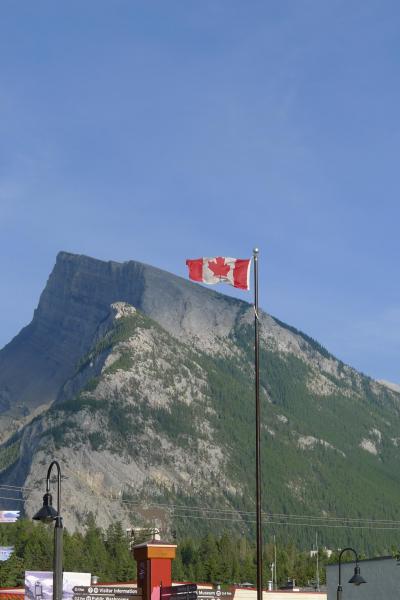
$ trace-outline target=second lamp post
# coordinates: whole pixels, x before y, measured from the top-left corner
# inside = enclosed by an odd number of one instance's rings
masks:
[[[339,578],[337,590],[337,600],[341,600],[342,585],[341,584],[341,559],[344,552],[349,551],[353,552],[355,556],[356,560],[356,565],[354,570],[354,574],[348,582],[357,586],[363,583],[366,583],[365,579],[360,575],[360,568],[358,564],[359,561],[357,553],[353,548],[347,547],[342,550],[339,555]]]
[[[62,518],[60,513],[61,507],[61,470],[58,461],[52,461],[48,469],[46,481],[46,492],[43,498],[43,506],[32,518],[49,524],[55,520],[54,537],[53,572],[53,600],[62,600],[63,586],[63,527]],[[57,467],[57,511],[52,507],[52,496],[50,492],[50,477],[53,466]]]

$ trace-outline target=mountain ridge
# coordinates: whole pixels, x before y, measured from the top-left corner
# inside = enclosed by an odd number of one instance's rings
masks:
[[[126,524],[156,522],[166,530],[195,531],[192,518],[173,506],[193,506],[205,522],[195,521],[199,527],[207,527],[207,510],[229,510],[241,532],[248,535],[253,526],[244,515],[254,510],[254,401],[253,375],[254,339],[252,306],[158,270],[135,263],[112,263],[61,253],[33,317],[40,334],[60,337],[45,343],[41,359],[60,346],[56,359],[72,347],[68,373],[58,385],[48,406],[26,403],[30,414],[18,419],[3,412],[6,434],[0,447],[0,483],[24,487],[25,514],[31,515],[40,503],[45,466],[55,456],[62,463],[67,479],[62,483],[67,527],[80,527],[90,509],[105,527],[117,512]],[[261,380],[264,511],[285,514],[300,512],[330,516],[374,514],[384,518],[400,518],[397,499],[400,480],[396,468],[400,453],[400,438],[397,433],[400,410],[400,394],[344,365],[311,337],[261,312]],[[29,329],[13,344],[23,346],[19,356],[26,356],[34,344],[26,342]],[[364,547],[378,545],[376,532],[363,541]],[[6,385],[0,368],[0,391]],[[332,538],[344,543],[338,532]],[[22,372],[20,362],[12,372]]]
[[[174,275],[168,273],[168,286],[165,285],[165,271],[134,261],[119,263],[113,261],[105,262],[82,255],[60,252],[53,270],[43,291],[31,322],[0,351],[0,407],[3,417],[10,413],[12,417],[6,422],[9,428],[13,417],[21,418],[40,405],[48,406],[53,402],[60,386],[71,374],[77,361],[87,349],[98,323],[107,317],[110,304],[117,301],[126,301],[162,323],[169,330],[179,337],[183,337],[197,327],[200,337],[200,342],[211,348],[214,334],[224,333],[230,325],[223,322],[224,309],[228,303],[231,308],[240,305],[241,301],[233,299],[228,301],[216,292],[210,291]],[[220,307],[220,319],[216,331],[212,331],[203,309],[215,316],[216,306]],[[169,314],[162,309],[165,301],[173,308]],[[19,367],[22,362],[26,366],[23,373]],[[232,317],[232,310],[228,310],[228,322]],[[53,329],[56,333],[55,337],[50,336]]]

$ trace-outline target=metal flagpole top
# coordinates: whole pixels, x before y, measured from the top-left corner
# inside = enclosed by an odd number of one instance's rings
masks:
[[[253,250],[253,254],[255,258],[259,253],[259,250],[256,246]]]

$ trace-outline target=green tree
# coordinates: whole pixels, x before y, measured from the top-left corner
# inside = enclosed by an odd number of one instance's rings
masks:
[[[26,570],[52,570],[54,543],[54,532],[52,527],[46,527],[40,523],[32,528],[28,527],[28,534],[25,538],[25,543],[23,549],[24,566]],[[18,549],[18,554],[20,553],[20,549]]]
[[[197,578],[201,581],[213,582],[217,581],[219,571],[219,554],[216,540],[213,534],[210,533],[202,538],[199,548],[197,568]]]
[[[235,560],[237,553],[235,547],[234,548],[235,541],[232,536],[225,532],[217,542],[218,552],[218,570],[216,574],[216,579],[222,583],[231,583],[238,580],[239,573],[239,563],[237,559]]]
[[[186,580],[185,573],[184,565],[183,565],[181,553],[178,546],[175,560],[173,560],[172,565],[172,579],[175,581],[182,581]]]
[[[83,560],[82,562],[85,566],[85,570],[97,576],[101,579],[106,580],[112,578],[112,572],[108,558],[107,550],[105,546],[103,534],[102,530],[96,525],[94,517],[91,513],[87,520],[87,527],[83,542]]]
[[[110,524],[106,533],[106,541],[105,545],[110,561],[110,570],[113,574],[113,578],[117,581],[126,581],[136,577],[136,573],[135,562],[129,548],[129,542],[120,522]]]
[[[195,567],[198,561],[198,554],[197,549],[193,540],[189,538],[183,541],[178,545],[178,549],[181,557],[184,571],[184,578],[189,581],[193,581],[197,580],[196,576]]]
[[[63,549],[63,563],[65,571],[80,572],[88,570],[88,566],[83,561],[84,553],[84,536],[78,532],[74,532],[73,534],[69,534],[68,530],[64,530]]]
[[[24,583],[24,563],[23,558],[18,557],[14,552],[13,555],[6,561],[0,563],[0,587],[12,586],[21,585]]]

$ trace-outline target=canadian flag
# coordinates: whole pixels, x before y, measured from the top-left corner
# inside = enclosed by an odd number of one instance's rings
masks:
[[[232,285],[240,289],[249,290],[250,269],[251,259],[241,259],[226,257],[207,257],[195,259],[187,259],[186,264],[189,269],[189,277],[190,279],[208,284],[214,284],[224,282]]]

